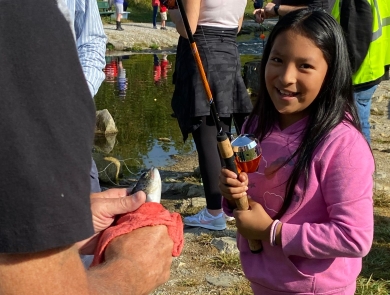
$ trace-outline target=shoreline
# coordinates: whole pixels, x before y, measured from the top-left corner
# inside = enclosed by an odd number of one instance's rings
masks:
[[[168,21],[166,24],[167,30],[161,30],[159,22],[157,25],[158,29],[153,29],[153,25],[150,23],[135,23],[126,21],[121,23],[124,30],[122,31],[117,31],[115,23],[109,24],[103,24],[104,30],[107,36],[108,51],[105,53],[110,56],[123,55],[124,52],[129,55],[143,53],[160,53],[164,52],[169,53],[175,53],[179,36],[173,23]],[[253,31],[260,26],[252,20],[245,20],[243,23],[242,30],[249,31]],[[268,28],[275,26],[276,20],[271,19],[264,22]]]

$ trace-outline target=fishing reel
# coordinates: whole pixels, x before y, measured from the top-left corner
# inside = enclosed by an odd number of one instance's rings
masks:
[[[242,134],[235,138],[231,140],[231,144],[233,151],[238,172],[238,173],[242,172],[246,172],[251,173],[257,171],[262,155],[262,150],[257,138],[251,134]]]

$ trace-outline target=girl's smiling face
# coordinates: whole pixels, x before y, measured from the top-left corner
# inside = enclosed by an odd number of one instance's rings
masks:
[[[265,70],[265,80],[267,90],[276,109],[279,113],[279,124],[281,129],[284,129],[308,115],[309,111],[308,107],[316,98],[321,88],[328,69],[327,63],[322,52],[310,39],[291,30],[287,30],[276,37],[267,62]]]

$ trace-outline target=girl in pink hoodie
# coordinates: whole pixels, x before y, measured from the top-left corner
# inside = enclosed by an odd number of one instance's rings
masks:
[[[221,169],[220,188],[224,197],[224,211],[235,216],[238,230],[237,241],[243,270],[250,283],[255,295],[306,294],[353,295],[356,288],[356,279],[361,270],[362,258],[369,252],[373,237],[373,185],[374,159],[368,144],[362,135],[353,96],[352,80],[347,48],[342,31],[336,21],[325,12],[302,9],[289,13],[280,20],[272,31],[264,50],[261,68],[260,89],[265,89],[260,95],[244,127],[244,132],[254,134],[259,140],[262,150],[262,160],[256,173],[241,173],[238,178],[236,174],[226,169]],[[244,211],[235,210],[235,199],[250,195],[250,210]],[[261,240],[263,249],[260,253],[252,253],[247,240]]]

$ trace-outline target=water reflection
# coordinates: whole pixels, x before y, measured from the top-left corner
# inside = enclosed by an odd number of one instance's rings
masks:
[[[118,57],[118,56],[107,57],[107,65],[105,69],[106,79],[102,84],[95,98],[97,110],[108,109],[114,120],[118,131],[113,149],[106,155],[118,158],[123,161],[131,172],[136,173],[150,165],[163,166],[171,162],[170,156],[174,154],[184,154],[196,150],[191,138],[184,144],[182,140],[182,136],[176,120],[170,116],[172,112],[170,102],[173,91],[172,78],[172,69],[174,65],[175,56],[163,54],[157,55],[143,54]],[[171,141],[159,141],[158,138],[167,138]],[[102,150],[97,143],[96,150]],[[101,142],[101,138],[95,142]],[[109,145],[112,146],[112,140]]]
[[[116,88],[118,97],[124,99],[126,95],[126,91],[128,86],[128,80],[126,76],[126,70],[123,66],[123,59],[129,59],[129,56],[106,56],[106,66],[104,70],[105,76],[106,74],[105,82],[114,83],[116,84]]]
[[[107,109],[110,113],[114,120],[118,131],[116,138],[102,142],[105,149],[101,148],[102,138],[96,139],[96,146],[95,151],[102,153],[103,150],[105,155],[120,159],[125,164],[124,175],[129,176],[130,172],[135,173],[152,165],[158,167],[167,165],[172,161],[170,156],[176,154],[185,154],[196,150],[191,135],[185,144],[183,143],[182,136],[176,119],[171,116],[172,112],[170,103],[174,88],[172,84],[172,75],[175,64],[175,54],[138,54],[123,56],[107,56],[107,65],[105,69],[106,79],[102,84],[95,98],[97,110]],[[258,58],[258,55],[241,55],[242,66],[246,62]],[[159,138],[166,138],[170,140],[163,141]]]
[[[167,54],[163,54],[160,60],[157,54],[153,54],[154,64],[154,74],[153,76],[155,85],[157,86],[163,83],[167,83],[168,77],[168,72],[171,68],[170,62],[168,60],[168,56]]]

